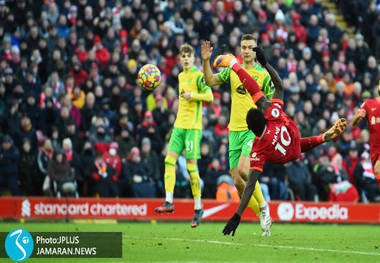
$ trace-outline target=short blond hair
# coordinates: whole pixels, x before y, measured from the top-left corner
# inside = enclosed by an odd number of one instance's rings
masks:
[[[191,53],[189,54],[194,55],[194,48],[190,45],[186,43],[184,44],[180,47],[180,49],[179,54],[181,55],[185,53]]]

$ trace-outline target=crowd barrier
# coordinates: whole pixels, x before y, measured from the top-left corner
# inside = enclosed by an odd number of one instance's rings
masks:
[[[153,209],[162,204],[164,199],[114,198],[58,198],[36,197],[2,197],[0,200],[0,218],[29,219],[107,219],[130,220],[167,220],[174,221],[191,220],[193,216],[194,205],[192,199],[176,199],[174,203],[175,207],[175,212],[171,214],[156,214]],[[351,223],[363,223],[380,224],[380,204],[345,203],[313,202],[296,202],[276,201],[269,203],[271,214],[273,221],[284,222]],[[239,204],[238,202],[219,202],[215,200],[206,199],[202,200],[204,211],[203,220],[210,221],[227,221],[235,212]],[[242,221],[258,221],[257,217],[250,209],[246,209],[242,217]]]

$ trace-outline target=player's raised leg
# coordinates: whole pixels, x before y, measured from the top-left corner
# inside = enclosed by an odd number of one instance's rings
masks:
[[[331,128],[324,133],[323,134],[323,138],[324,142],[327,142],[332,140],[336,138],[343,133],[343,132],[347,127],[347,122],[345,118],[340,118],[342,119],[337,120]]]
[[[264,96],[258,84],[255,79],[252,78],[246,70],[244,70],[238,62],[235,56],[231,55],[232,54],[228,54],[226,55],[220,55],[214,60],[213,65],[213,66],[217,68],[220,67],[230,67],[238,76],[240,80],[243,84],[244,86],[252,96],[255,102],[261,97]]]
[[[220,55],[216,57],[213,63],[213,67],[217,68],[220,67],[230,67],[231,62],[232,62],[237,59],[236,58],[234,55],[230,54],[226,54],[224,55]]]
[[[347,127],[347,121],[343,118],[342,118],[337,121],[334,124],[331,128],[324,133],[320,135],[316,136],[301,138],[300,142],[301,144],[301,152],[306,152],[319,145],[325,142],[331,141],[343,133],[343,132]]]

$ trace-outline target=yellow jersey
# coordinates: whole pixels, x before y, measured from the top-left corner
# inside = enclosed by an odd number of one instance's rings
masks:
[[[189,71],[185,72],[181,72],[178,76],[179,84],[179,106],[176,120],[173,126],[177,128],[188,129],[202,129],[202,101],[191,100],[187,100],[182,97],[181,94],[187,92],[192,92],[193,94],[200,93],[198,94],[204,93],[212,89],[206,85],[204,79],[203,74],[197,67],[192,67]]]
[[[226,68],[218,74],[218,77],[223,83],[230,82],[231,90],[231,107],[230,120],[228,128],[232,131],[241,131],[249,129],[246,122],[246,117],[247,113],[252,107],[256,109],[256,106],[252,99],[252,98],[248,91],[244,87],[236,73],[229,68]],[[274,87],[271,86],[271,79],[269,73],[264,69],[257,64],[251,69],[246,70],[257,82],[264,94],[268,99],[271,99],[274,93]]]

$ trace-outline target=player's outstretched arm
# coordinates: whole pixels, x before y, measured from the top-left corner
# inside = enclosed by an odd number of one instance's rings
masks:
[[[187,100],[196,101],[200,101],[209,103],[213,102],[213,95],[211,89],[209,88],[208,90],[203,93],[183,93],[181,96]]]
[[[367,112],[363,109],[359,109],[361,110],[358,110],[354,116],[352,121],[351,124],[352,127],[357,125],[364,117],[365,119],[366,113]]]
[[[255,186],[259,176],[261,173],[259,170],[253,169],[249,171],[248,181],[245,187],[243,194],[241,198],[240,204],[236,213],[240,216],[241,216],[247,206],[250,199],[255,189]]]
[[[254,193],[256,183],[261,172],[257,170],[253,169],[254,170],[250,170],[250,175],[249,173],[248,181],[245,187],[240,203],[238,210],[228,222],[223,230],[223,234],[228,236],[231,232],[234,237],[234,235],[236,230],[240,222],[240,219],[242,214],[246,208],[251,197],[252,197],[253,191]]]
[[[275,88],[275,91],[273,95],[273,98],[275,98],[283,100],[284,94],[284,90],[282,81],[278,74],[272,66],[268,63],[267,63],[266,67],[265,67],[270,75]]]
[[[195,101],[199,101],[209,103],[213,102],[213,96],[211,88],[205,84],[205,81],[203,75],[198,75],[196,83],[198,92],[189,92],[181,94],[181,96],[187,100]]]
[[[268,63],[263,50],[261,47],[258,46],[252,49],[256,52],[256,57],[259,63],[267,70],[270,75],[270,76],[275,88],[275,92],[273,96],[273,98],[283,99],[283,96],[284,90],[282,81],[278,74],[272,66]]]
[[[203,63],[204,78],[205,78],[206,85],[211,86],[219,85],[223,83],[219,78],[217,74],[213,74],[210,63],[210,59],[212,54],[213,49],[210,44],[210,41],[206,41],[202,43],[201,48],[201,55]]]

